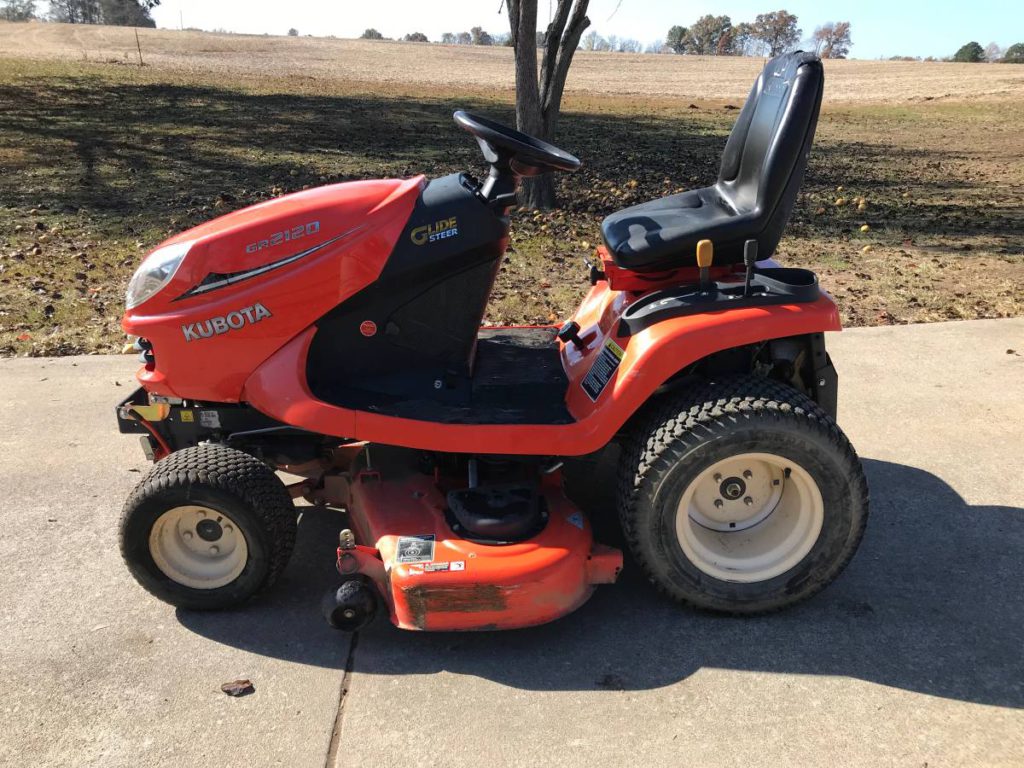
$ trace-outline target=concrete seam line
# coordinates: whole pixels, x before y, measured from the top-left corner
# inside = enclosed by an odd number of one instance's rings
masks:
[[[336,768],[340,746],[342,723],[346,698],[349,689],[354,663],[354,654],[358,643],[359,633],[353,633],[351,639],[340,688],[337,709],[333,728],[325,763],[325,768]]]

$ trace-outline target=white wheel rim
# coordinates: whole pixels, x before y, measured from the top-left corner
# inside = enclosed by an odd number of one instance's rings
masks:
[[[165,575],[183,586],[198,589],[215,589],[229,584],[241,574],[248,559],[248,550],[245,538],[235,522],[222,512],[201,506],[190,505],[173,508],[163,513],[154,524],[149,534],[149,551],[156,565]]]
[[[721,460],[701,472],[684,490],[676,515],[676,530],[678,541],[686,557],[702,572],[722,581],[742,583],[760,582],[776,577],[797,565],[812,549],[822,529],[824,516],[822,496],[816,482],[799,464],[779,455],[764,453],[745,453]]]

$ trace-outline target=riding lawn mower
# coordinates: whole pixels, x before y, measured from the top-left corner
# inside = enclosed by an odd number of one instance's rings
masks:
[[[623,536],[635,565],[668,599],[729,615],[768,613],[810,597],[837,577],[860,543],[867,517],[867,487],[859,459],[835,421],[838,381],[823,335],[841,329],[836,307],[809,270],[783,267],[771,260],[802,183],[823,93],[823,65],[814,55],[798,52],[771,59],[756,81],[728,139],[717,183],[617,211],[602,221],[603,244],[586,264],[591,288],[575,314],[559,326],[480,326],[509,236],[510,217],[521,178],[577,170],[580,160],[554,146],[474,114],[455,112],[455,122],[475,138],[490,169],[487,175],[357,181],[309,189],[238,210],[168,239],[146,257],[129,284],[123,329],[138,339],[140,388],[116,407],[120,431],[139,434],[153,466],[127,500],[121,522],[121,553],[136,580],[159,599],[188,609],[221,609],[241,604],[279,578],[295,546],[299,498],[339,514],[338,583],[322,601],[330,625],[354,632],[382,612],[401,629],[484,630],[533,626],[570,613],[621,572],[623,553],[594,540],[591,518],[564,493],[564,462],[617,447],[617,505]]]

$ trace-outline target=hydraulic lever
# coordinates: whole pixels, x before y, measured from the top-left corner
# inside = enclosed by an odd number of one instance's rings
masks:
[[[696,258],[699,268],[700,290],[703,294],[711,291],[710,270],[713,260],[713,241],[704,239],[698,242],[696,252]]]
[[[757,260],[757,254],[758,248],[757,241],[753,239],[748,239],[744,245],[744,262],[746,269],[744,287],[744,298],[750,296],[751,290],[751,285],[755,264]]]

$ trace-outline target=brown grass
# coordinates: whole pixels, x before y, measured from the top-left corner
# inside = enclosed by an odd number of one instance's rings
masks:
[[[450,46],[396,42],[181,32],[172,30],[139,30],[144,59],[150,65],[183,70],[307,79],[323,79],[395,84],[440,86],[456,90],[505,90],[514,88],[512,49],[502,47]],[[743,99],[763,62],[761,58],[648,55],[577,52],[567,87],[568,92],[668,96],[679,99]],[[1024,67],[925,62],[853,61],[827,61],[828,95],[829,102],[909,102],[940,99],[953,100],[1024,98]],[[127,28],[52,24],[0,24],[0,49],[6,56],[137,63],[135,31]]]

